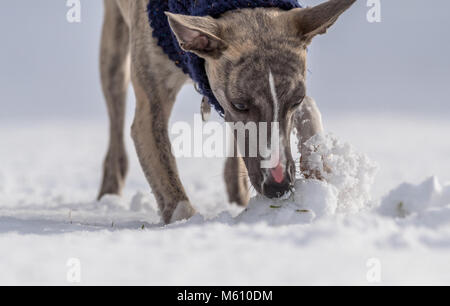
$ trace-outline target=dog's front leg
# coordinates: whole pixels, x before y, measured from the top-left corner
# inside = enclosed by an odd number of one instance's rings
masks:
[[[300,154],[301,152],[300,168],[301,172],[308,178],[315,178],[320,179],[320,175],[311,169],[311,165],[309,163],[309,157],[313,151],[313,149],[305,145],[306,142],[316,135],[324,132],[321,114],[314,100],[310,97],[306,97],[296,115],[294,123],[297,130],[298,143]]]
[[[195,211],[191,205],[186,194],[179,177],[175,159],[171,151],[171,146],[168,131],[168,123],[171,110],[175,100],[176,94],[181,86],[182,82],[172,87],[162,80],[159,82],[150,82],[143,86],[145,84],[140,77],[132,76],[133,84],[136,96],[137,104],[135,117],[132,128],[132,135],[141,166],[148,181],[152,188],[152,191],[157,201],[163,220],[166,224],[189,218],[194,215]]]
[[[225,166],[224,175],[226,187],[228,195],[229,203],[233,203],[239,206],[247,206],[250,198],[250,194],[248,184],[248,173],[243,160],[241,157],[229,157],[226,162]]]

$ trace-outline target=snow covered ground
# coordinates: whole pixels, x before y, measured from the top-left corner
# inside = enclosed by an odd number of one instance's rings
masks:
[[[193,204],[200,213],[189,221],[165,227],[161,225],[154,200],[139,167],[130,138],[128,142],[131,165],[124,198],[107,197],[98,204],[95,200],[101,175],[101,165],[107,142],[107,122],[74,121],[58,122],[0,122],[0,284],[71,284],[74,259],[80,266],[81,284],[209,285],[394,284],[450,284],[450,185],[444,182],[450,181],[450,122],[446,119],[334,114],[325,116],[326,129],[335,135],[317,141],[333,171],[325,182],[298,180],[296,194],[284,201],[269,201],[256,196],[246,211],[227,205],[222,178],[223,160],[179,159],[179,167],[183,181]]]

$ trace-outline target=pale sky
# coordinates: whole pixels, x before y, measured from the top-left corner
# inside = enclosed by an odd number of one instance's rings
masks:
[[[437,116],[450,115],[450,17],[450,1],[444,0],[423,1],[415,0],[381,0],[382,23],[369,24],[366,19],[367,8],[365,0],[359,0],[327,34],[316,39],[309,50],[308,94],[315,98],[324,113],[347,112],[357,113],[370,111],[374,114],[395,113]],[[98,50],[102,16],[102,0],[82,0],[82,23],[72,25],[66,21],[66,0],[2,0],[0,4],[0,36],[2,40],[0,50],[0,120],[15,120],[31,118],[51,119],[80,118],[105,118],[105,108],[100,88],[98,68]],[[198,111],[199,98],[192,89],[184,89],[180,96],[176,111]],[[311,5],[321,2],[308,0],[302,2]],[[134,100],[131,98],[128,109],[134,109]]]

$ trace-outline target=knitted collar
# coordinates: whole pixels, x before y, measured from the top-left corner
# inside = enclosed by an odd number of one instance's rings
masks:
[[[163,13],[166,11],[173,13],[194,16],[209,16],[217,18],[222,14],[228,11],[241,8],[272,7],[276,7],[285,10],[301,7],[297,0],[168,0],[162,1],[154,0],[150,0],[148,6],[148,13],[150,25],[153,29],[153,36],[158,40],[158,44],[168,56],[185,73],[189,75],[196,84],[200,93],[207,97],[210,103],[222,117],[225,112],[212,92],[206,72],[203,59],[192,53],[183,51],[180,47],[174,34],[169,25],[167,16]]]

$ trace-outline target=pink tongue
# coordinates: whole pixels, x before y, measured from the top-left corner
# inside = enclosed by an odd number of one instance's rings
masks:
[[[271,173],[275,181],[279,184],[283,181],[284,177],[283,172],[283,166],[282,168],[281,164],[277,164],[279,165],[275,168],[271,169]]]

